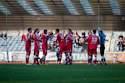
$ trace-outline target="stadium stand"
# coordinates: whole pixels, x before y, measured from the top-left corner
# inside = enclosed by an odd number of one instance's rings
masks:
[[[118,52],[118,45],[117,47],[118,41],[118,37],[120,33],[121,35],[121,32],[113,32],[113,33],[112,35],[112,31],[104,31],[104,32],[106,35],[106,39],[105,46],[106,44],[105,48],[105,52]],[[25,42],[23,41],[21,41],[21,36],[15,36],[12,34],[14,33],[8,35],[12,35],[14,36],[8,36],[7,41],[8,45],[7,46],[8,51],[17,52],[25,52]],[[6,40],[2,38],[0,38],[0,49],[1,53],[2,51],[6,51]],[[83,51],[81,47],[80,49],[76,44],[73,44],[73,52],[82,52]],[[32,41],[32,45],[31,49],[32,53],[34,49],[34,44]],[[49,39],[48,38],[48,43],[49,41],[52,46],[53,42]],[[77,31],[80,36],[81,36],[81,34],[82,32],[78,30],[79,31]],[[85,46],[84,49],[85,47],[84,51],[88,51],[86,49],[86,45],[87,45],[85,42]],[[90,30],[85,30],[86,33]],[[40,42],[40,48],[42,43],[43,42]],[[100,49],[99,45],[97,50],[98,50],[99,53],[99,47]],[[88,35],[86,34],[86,38]],[[54,47],[55,49],[57,48],[55,47]],[[39,50],[42,51],[42,49]],[[50,51],[49,49],[48,51]],[[73,31],[74,33],[74,30]],[[123,34],[124,36],[124,33]]]
[[[25,41],[21,41],[21,36],[8,36],[8,38],[7,38],[7,49],[9,52],[25,52]],[[0,52],[5,52],[6,51],[6,39],[4,39],[2,38],[0,39]],[[73,44],[73,52],[82,52],[82,48],[79,48],[78,45],[75,44]],[[31,43],[31,50],[33,52],[34,51],[34,42]],[[52,41],[48,40],[50,42],[51,45],[54,43]],[[42,42],[40,42],[40,48],[42,44]],[[86,48],[86,46],[87,44],[85,45],[85,48]],[[88,51],[85,49],[84,51]],[[54,46],[55,49],[57,48]],[[42,51],[42,49],[39,50]],[[49,49],[48,51],[50,51]],[[98,48],[99,48],[99,47]],[[99,49],[98,50],[99,50]]]
[[[11,52],[25,52],[25,41],[21,41],[21,36],[8,36],[7,41],[8,45],[7,43],[7,50]],[[6,39],[5,41],[2,37],[0,40],[0,52],[6,51]],[[82,49],[77,47],[74,49],[74,52],[81,52]],[[32,42],[31,45],[31,50],[33,53],[34,49],[34,42]],[[51,42],[50,40],[50,44],[53,44],[52,40]],[[42,44],[42,43],[41,41],[40,44],[40,48]],[[42,51],[41,48],[40,51]],[[49,51],[49,50],[48,49],[48,51]]]

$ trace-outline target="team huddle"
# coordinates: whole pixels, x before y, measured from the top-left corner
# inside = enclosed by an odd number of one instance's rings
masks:
[[[25,45],[26,51],[26,65],[32,65],[30,64],[29,63],[29,59],[31,51],[31,43],[33,39],[34,43],[34,65],[48,65],[45,63],[45,59],[47,55],[47,40],[48,38],[52,38],[55,34],[56,36],[56,38],[52,39],[53,42],[57,42],[59,44],[58,53],[58,65],[61,65],[62,53],[65,53],[66,58],[65,61],[66,61],[64,65],[69,65],[67,64],[73,65],[72,62],[73,58],[72,53],[73,37],[71,33],[73,31],[70,29],[67,30],[67,34],[65,35],[64,36],[65,32],[61,33],[60,33],[58,28],[57,30],[56,28],[55,33],[54,35],[51,31],[51,33],[48,33],[46,29],[44,31],[44,35],[43,33],[41,38],[39,35],[40,30],[37,28],[38,29],[34,30],[34,34],[35,35],[31,36],[32,30],[32,28],[29,28],[25,38],[25,43],[26,41]],[[96,66],[97,58],[97,44],[98,46],[100,44],[100,51],[100,52],[102,56],[101,65],[103,64],[103,60],[104,60],[106,65],[106,62],[104,58],[105,58],[104,56],[104,46],[103,48],[102,50],[102,45],[103,47],[104,45],[103,43],[103,45],[99,43],[102,42],[102,40],[102,38],[100,42],[99,37],[97,36],[96,35],[96,30],[93,30],[93,36],[91,32],[88,33],[88,35],[89,35],[87,39],[88,45],[88,49],[87,47],[88,53],[88,65],[93,65],[92,62],[92,57],[94,54],[95,58],[95,64]],[[39,56],[40,44],[39,46],[41,39],[42,41],[42,47],[41,45],[43,53],[43,54],[42,58],[39,58]],[[102,33],[99,34],[100,37],[104,34],[103,33],[101,30],[99,27],[99,31]],[[102,37],[103,39],[104,37],[104,36]]]

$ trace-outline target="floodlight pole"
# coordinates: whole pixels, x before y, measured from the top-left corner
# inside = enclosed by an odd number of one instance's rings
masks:
[[[99,24],[100,14],[100,5],[98,3],[98,26],[99,28]]]
[[[8,52],[7,45],[8,45],[7,42],[7,36],[8,24],[8,3],[6,3],[6,46],[7,58],[7,63],[9,60]]]

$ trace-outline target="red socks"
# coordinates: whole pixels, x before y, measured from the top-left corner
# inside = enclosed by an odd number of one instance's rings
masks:
[[[29,62],[29,58],[26,58],[26,64],[30,63]]]
[[[42,58],[41,57],[40,62],[41,62],[42,60],[43,64],[45,64],[45,60],[46,59]]]
[[[26,55],[26,64],[30,63],[29,62],[29,55]]]
[[[34,63],[38,64],[38,56],[36,54],[34,58]]]
[[[60,53],[59,60],[59,64],[61,64],[62,53],[61,55]]]
[[[69,58],[69,62],[71,62],[71,60],[67,52],[66,56],[68,60]]]
[[[35,58],[34,58],[34,62],[35,64],[37,59]]]
[[[91,55],[89,55],[88,60],[89,63],[91,63]]]

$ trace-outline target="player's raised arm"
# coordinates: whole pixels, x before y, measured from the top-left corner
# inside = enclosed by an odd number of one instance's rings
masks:
[[[99,28],[101,27],[98,27],[98,32],[99,36],[102,36],[100,31],[103,31]]]
[[[102,66],[104,60],[105,64],[106,65],[107,65],[106,60],[104,55],[105,45],[105,40],[106,36],[100,28],[99,26],[98,31],[98,33],[100,37],[100,48],[101,60],[101,64]]]
[[[72,40],[73,40],[73,36],[68,35],[70,36],[68,37]]]

